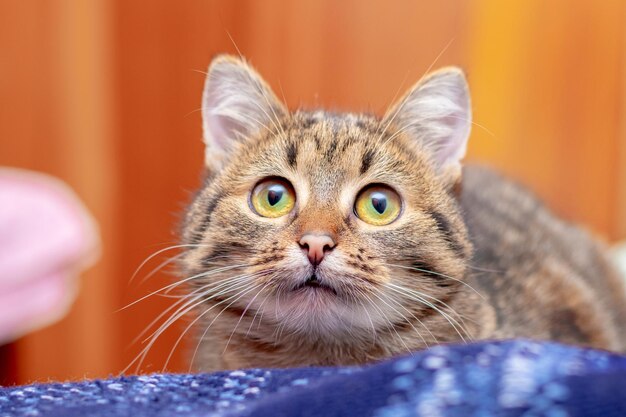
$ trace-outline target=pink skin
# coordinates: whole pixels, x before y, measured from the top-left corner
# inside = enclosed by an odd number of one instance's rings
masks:
[[[78,272],[94,259],[98,251],[99,241],[95,225],[84,207],[67,186],[52,177],[21,170],[1,168],[0,173],[0,268],[0,342],[6,342],[36,328],[54,321],[65,314],[75,294],[75,282]]]

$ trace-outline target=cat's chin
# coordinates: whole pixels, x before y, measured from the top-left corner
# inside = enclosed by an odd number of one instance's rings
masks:
[[[344,337],[347,331],[356,332],[359,328],[370,333],[372,325],[368,313],[362,311],[360,305],[356,306],[343,298],[340,292],[330,286],[317,283],[307,283],[299,286],[288,292],[283,293],[278,297],[265,303],[263,310],[265,316],[269,316],[287,330],[303,336],[330,337],[334,339]]]

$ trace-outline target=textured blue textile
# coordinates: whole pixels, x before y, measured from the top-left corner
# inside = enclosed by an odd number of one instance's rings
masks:
[[[521,340],[515,341],[440,346],[408,356],[358,368],[307,368],[283,370],[259,369],[193,375],[159,374],[70,383],[37,384],[28,386],[0,388],[0,416],[131,416],[135,417],[180,416],[373,416],[377,417],[436,416],[482,417],[491,416],[545,416],[550,417],[583,416],[626,417],[626,357],[596,350],[587,350],[555,344]]]

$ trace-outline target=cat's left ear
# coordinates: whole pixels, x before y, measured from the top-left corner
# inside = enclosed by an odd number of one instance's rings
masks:
[[[279,119],[288,113],[284,105],[280,102],[261,76],[242,59],[226,55],[220,55],[213,60],[209,68],[204,90],[202,103],[203,128],[205,148],[205,161],[207,168],[211,171],[218,171],[223,167],[229,156],[240,142],[264,129],[275,130]]]
[[[446,181],[456,181],[461,175],[461,161],[465,154],[471,126],[471,110],[468,86],[463,71],[455,67],[448,67],[432,73],[421,80],[401,99],[386,112],[383,122],[393,124],[399,130],[404,130],[428,152],[438,174],[446,177]]]

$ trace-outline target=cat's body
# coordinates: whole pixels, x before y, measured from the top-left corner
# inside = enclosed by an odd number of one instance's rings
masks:
[[[578,344],[617,351],[626,351],[626,302],[622,280],[604,254],[605,248],[583,230],[556,217],[531,194],[518,185],[482,168],[472,167],[465,170],[460,202],[475,250],[468,275],[468,282],[486,298],[497,316],[487,332],[489,338],[501,338],[524,337]]]
[[[527,337],[553,340],[615,350],[625,350],[626,303],[623,286],[602,253],[602,248],[583,232],[555,218],[525,190],[483,169],[460,166],[469,132],[469,100],[463,76],[458,70],[440,71],[422,81],[383,117],[317,112],[288,112],[254,71],[235,58],[217,58],[210,69],[203,106],[208,178],[188,212],[183,241],[188,247],[182,264],[189,282],[188,299],[181,311],[198,311],[194,326],[198,343],[192,359],[197,370],[318,365],[340,365],[364,363],[442,343],[492,338]]]

